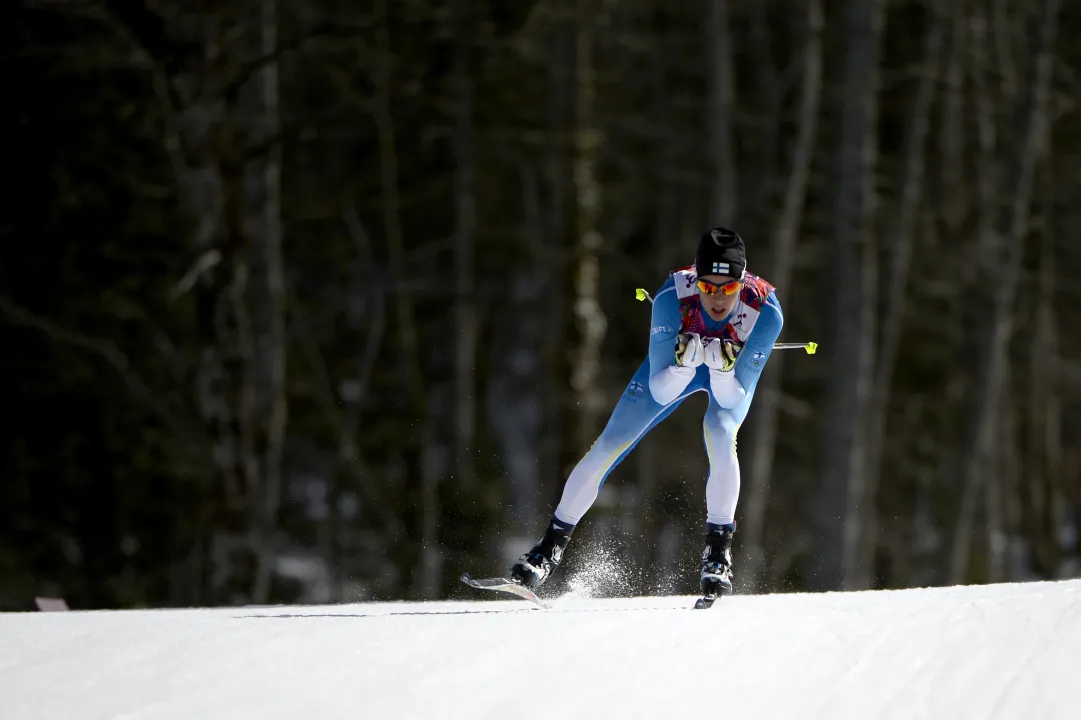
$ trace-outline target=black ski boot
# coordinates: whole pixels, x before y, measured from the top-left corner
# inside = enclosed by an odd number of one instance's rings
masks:
[[[726,525],[707,524],[706,545],[702,554],[700,585],[703,596],[709,599],[713,599],[721,595],[730,595],[733,591],[732,581],[733,573],[731,554],[732,539],[737,526],[733,523]]]
[[[574,527],[553,518],[550,522],[541,541],[528,552],[522,555],[511,569],[511,579],[524,586],[534,590],[540,587],[555,568],[559,565],[564,551],[570,540]]]

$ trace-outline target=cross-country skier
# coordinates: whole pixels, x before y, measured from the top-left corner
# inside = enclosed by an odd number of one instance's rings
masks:
[[[686,398],[698,390],[710,394],[702,428],[710,467],[706,488],[706,534],[699,581],[704,596],[732,593],[731,544],[736,527],[735,516],[741,474],[736,453],[736,434],[749,409],[758,380],[784,323],[782,311],[772,284],[746,271],[745,243],[736,232],[719,226],[706,232],[700,240],[694,265],[672,272],[654,297],[648,355],[625,390],[601,435],[573,470],[542,539],[511,567],[513,580],[532,589],[540,586],[560,562],[575,527],[594,502],[607,476],[653,427],[669,415]]]

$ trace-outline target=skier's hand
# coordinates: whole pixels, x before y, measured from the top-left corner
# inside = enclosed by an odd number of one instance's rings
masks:
[[[710,369],[728,372],[734,369],[736,360],[742,348],[739,344],[728,340],[722,340],[718,338],[711,338],[705,346],[705,355],[704,362]]]
[[[676,353],[676,364],[682,367],[696,368],[702,364],[705,356],[703,343],[699,335],[695,333],[688,333],[679,335]]]

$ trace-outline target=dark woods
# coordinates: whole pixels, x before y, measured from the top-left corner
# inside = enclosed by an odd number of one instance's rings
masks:
[[[782,341],[819,341],[819,353],[775,352],[739,439],[742,479],[735,557],[740,592],[857,588],[1052,578],[1078,574],[1081,509],[1081,337],[1070,327],[1081,292],[1081,170],[1077,116],[1080,10],[1057,0],[690,2],[395,0],[343,3],[20,0],[5,11],[2,73],[9,95],[0,285],[0,362],[6,430],[0,462],[0,608],[25,608],[35,595],[61,595],[76,608],[454,597],[460,572],[497,574],[540,533],[571,466],[592,442],[647,348],[650,309],[633,296],[691,261],[698,234],[714,223],[737,227],[749,243],[750,268],[776,284],[787,315]],[[703,398],[689,400],[614,472],[580,530],[562,582],[602,582],[615,562],[630,580],[606,593],[692,592],[704,506]]]

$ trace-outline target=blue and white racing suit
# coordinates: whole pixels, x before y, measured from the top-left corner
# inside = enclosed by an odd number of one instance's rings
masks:
[[[707,524],[733,523],[740,487],[740,473],[735,444],[736,435],[749,410],[759,377],[767,362],[783,324],[783,314],[772,285],[754,275],[746,274],[740,297],[732,312],[723,321],[713,321],[699,304],[694,267],[673,272],[654,297],[648,356],[632,378],[599,438],[572,471],[553,516],[560,522],[575,526],[592,505],[609,473],[628,455],[645,434],[677,408],[683,400],[695,392],[708,392],[710,399],[702,425],[710,470],[706,484]],[[704,366],[685,368],[676,364],[675,349],[680,332],[696,332],[705,339],[715,337],[731,340],[743,346],[732,372],[724,373]]]

